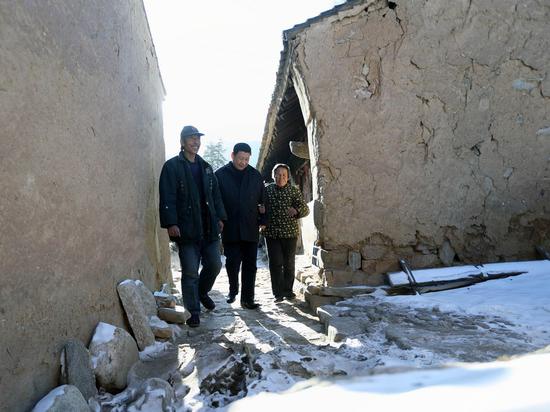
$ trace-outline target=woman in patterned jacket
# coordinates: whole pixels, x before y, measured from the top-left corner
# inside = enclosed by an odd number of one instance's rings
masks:
[[[298,219],[305,217],[309,214],[309,209],[303,198],[299,189],[290,183],[290,167],[285,164],[276,164],[272,171],[272,175],[275,182],[266,187],[266,201],[268,220],[268,224],[264,234],[267,246],[272,289],[276,302],[280,302],[284,299],[294,299],[293,287],[295,271],[295,258],[297,239],[299,232]]]

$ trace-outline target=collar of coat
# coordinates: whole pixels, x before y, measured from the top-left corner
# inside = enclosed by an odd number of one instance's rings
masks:
[[[213,173],[211,165],[200,156],[197,154],[195,158],[195,162],[191,162],[185,157],[183,149],[179,154],[178,157],[180,161],[183,161],[189,163],[198,163],[207,174],[209,174]]]

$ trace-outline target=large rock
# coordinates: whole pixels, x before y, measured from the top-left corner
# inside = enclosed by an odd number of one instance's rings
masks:
[[[174,390],[170,384],[163,379],[155,378],[149,378],[144,384],[142,388],[143,393],[139,398],[128,406],[127,411],[129,412],[146,411],[164,411],[175,410],[175,406],[182,407],[181,402],[178,406]]]
[[[306,291],[304,295],[305,300],[314,312],[319,306],[333,304],[344,299],[339,297],[333,296],[325,296],[315,295],[310,293]]]
[[[320,249],[318,253],[319,258],[318,263],[319,267],[326,268],[346,268],[348,261],[348,250],[346,249],[328,250]]]
[[[326,328],[327,336],[329,340],[335,342],[339,342],[344,340],[348,337],[364,333],[366,329],[364,320],[353,317],[332,317],[329,321]]]
[[[95,378],[91,363],[91,358],[89,352],[83,343],[78,340],[69,340],[62,349],[60,362],[61,366],[61,370],[60,383],[72,385],[78,388],[86,400],[96,395],[97,391]]]
[[[363,258],[369,260],[371,260],[380,259],[384,257],[388,251],[388,246],[384,245],[366,245],[362,247],[361,252]]]
[[[356,270],[361,269],[361,253],[357,251],[351,250],[350,249],[348,256],[348,265],[352,268],[350,269]]]
[[[90,353],[92,357],[92,366],[99,385],[107,390],[119,390],[126,387],[128,372],[133,364],[139,360],[139,352],[136,343],[130,334],[124,330],[115,326],[101,322],[96,328],[91,342],[89,346]]]
[[[135,280],[134,282],[137,287],[137,290],[139,294],[144,311],[147,317],[156,316],[157,312],[157,306],[155,298],[152,292],[147,288],[143,282],[139,280]]]
[[[90,409],[87,402],[77,387],[70,385],[63,385],[55,388],[51,391],[35,405],[32,412],[90,412]]]
[[[347,307],[341,307],[334,305],[329,304],[321,306],[316,309],[316,313],[319,318],[320,322],[324,325],[326,329],[330,320],[335,317],[348,314],[352,310]]]
[[[154,335],[149,325],[149,321],[142,303],[140,287],[132,280],[126,280],[117,285],[117,290],[129,322],[140,351],[155,343]]]
[[[362,313],[357,311],[353,307],[345,306],[342,303],[337,305],[327,305],[317,308],[316,312],[321,323],[323,324],[329,340],[335,342],[339,342],[351,336],[365,333],[369,320],[365,319]],[[345,305],[348,305],[347,300]]]
[[[154,298],[156,302],[157,307],[160,308],[174,308],[176,305],[176,301],[177,301],[176,297],[170,294],[164,292],[160,292],[156,291],[158,292],[154,292]]]
[[[438,253],[439,258],[444,265],[447,266],[451,266],[453,263],[456,253],[455,251],[448,240],[445,240],[439,250],[439,255]]]
[[[173,331],[169,324],[155,316],[152,316],[149,320],[150,326],[155,336],[156,337],[162,339],[170,339],[173,335]]]
[[[325,287],[321,287],[318,293],[319,295],[328,296],[335,296],[345,298],[349,298],[357,295],[373,293],[376,289],[372,287],[366,286],[360,286],[338,287],[332,287],[329,286]]]
[[[188,311],[182,306],[177,305],[175,308],[158,308],[158,317],[166,322],[183,324],[189,319],[190,315],[189,311]]]

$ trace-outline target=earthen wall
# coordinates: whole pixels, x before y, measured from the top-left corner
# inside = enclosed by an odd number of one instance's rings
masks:
[[[78,0],[74,1],[2,1],[0,5],[0,270],[0,410],[18,411],[29,410],[39,398],[58,384],[59,350],[65,339],[78,338],[87,344],[97,323],[102,321],[124,326],[124,318],[115,287],[120,280],[130,277],[142,279],[152,290],[168,278],[169,262],[167,240],[158,225],[157,180],[164,158],[161,106],[164,93],[142,2],[138,0],[122,2]]]

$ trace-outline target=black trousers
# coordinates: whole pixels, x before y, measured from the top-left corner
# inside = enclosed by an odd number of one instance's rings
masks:
[[[226,262],[225,264],[230,286],[229,294],[236,296],[239,291],[239,271],[241,271],[242,290],[241,291],[241,301],[252,303],[254,300],[254,291],[257,267],[256,264],[258,242],[238,241],[240,242],[230,242],[224,243],[224,254],[226,257]]]
[[[293,295],[293,287],[295,272],[295,256],[296,252],[297,238],[286,238],[282,239],[266,238],[267,247],[272,288],[273,293],[276,298],[281,297],[287,297]]]

